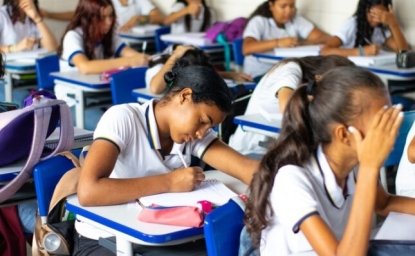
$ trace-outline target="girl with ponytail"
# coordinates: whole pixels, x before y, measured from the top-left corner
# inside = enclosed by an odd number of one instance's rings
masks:
[[[339,67],[326,72],[320,81],[310,83],[297,89],[286,107],[281,134],[273,147],[262,159],[260,170],[256,173],[250,186],[250,196],[246,211],[245,224],[254,244],[260,251],[262,255],[282,255],[297,254],[313,251],[319,255],[366,255],[371,229],[371,221],[374,213],[385,216],[391,211],[411,213],[415,214],[415,200],[391,195],[385,192],[379,181],[379,171],[392,148],[402,120],[401,105],[391,106],[387,89],[378,77],[366,70],[356,67]]]

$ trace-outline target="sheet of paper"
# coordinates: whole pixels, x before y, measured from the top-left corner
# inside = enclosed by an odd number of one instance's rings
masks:
[[[165,193],[143,197],[139,199],[143,205],[148,206],[154,204],[162,206],[196,206],[198,201],[205,200],[212,202],[215,205],[222,205],[228,202],[230,198],[237,196],[237,195],[221,182],[213,179],[203,181],[195,190],[189,192],[171,193]]]
[[[397,53],[391,52],[381,51],[378,55],[374,56],[353,56],[347,57],[358,66],[379,66],[386,65],[395,64],[396,54]]]
[[[287,48],[275,48],[274,50],[274,54],[279,57],[287,57],[285,58],[294,57],[315,56],[316,56],[320,55],[320,51],[321,47],[320,45],[304,45],[306,46],[302,46]]]

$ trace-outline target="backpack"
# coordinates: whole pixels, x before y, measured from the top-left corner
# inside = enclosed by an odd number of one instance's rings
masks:
[[[8,165],[18,160],[25,158],[27,159],[24,165],[14,178],[0,188],[0,203],[5,201],[12,197],[26,182],[31,176],[34,165],[41,159],[46,159],[59,152],[67,150],[72,147],[74,133],[69,108],[64,101],[48,99],[43,97],[38,97],[33,100],[33,104],[24,108],[0,113],[0,166]],[[50,150],[46,155],[42,155],[46,138],[55,128],[59,124],[60,126],[60,138],[59,142],[55,148]]]

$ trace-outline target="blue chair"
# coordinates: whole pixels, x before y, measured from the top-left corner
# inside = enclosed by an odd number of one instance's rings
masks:
[[[161,35],[168,34],[171,32],[171,28],[169,27],[162,27],[156,30],[155,31],[155,37],[156,51],[158,52],[162,52],[167,46],[167,44],[161,40]]]
[[[37,85],[38,89],[42,89],[49,90],[53,91],[54,87],[54,82],[53,78],[51,78],[49,74],[52,72],[56,72],[59,71],[59,59],[58,55],[54,54],[53,55],[49,55],[41,58],[36,59],[36,69]]]
[[[243,50],[242,52],[243,42],[243,38],[237,38],[239,39],[235,39],[232,43],[233,52],[234,60],[235,64],[236,64],[241,67],[243,66],[244,59]]]
[[[407,111],[409,112],[404,112],[404,119],[401,125],[398,136],[395,142],[394,147],[388,158],[385,162],[384,166],[391,166],[398,165],[401,159],[405,145],[407,136],[409,131],[412,126],[412,125],[415,120],[415,111]]]
[[[207,250],[207,254],[210,256],[219,256],[238,255],[240,235],[243,225],[244,210],[241,206],[242,202],[235,202],[240,200],[238,197],[230,200],[225,204],[215,209],[205,217],[204,226],[204,231]]]
[[[137,102],[136,98],[132,94],[132,90],[138,88],[145,88],[145,75],[148,67],[137,67],[135,68],[131,68],[117,73],[112,75],[110,84],[112,97],[112,104],[119,104],[133,102]]]
[[[36,165],[33,171],[33,177],[35,185],[35,189],[38,202],[39,214],[42,218],[42,222],[46,222],[46,216],[48,215],[49,207],[50,202],[56,185],[63,175],[68,171],[74,167],[73,163],[67,158],[63,156],[54,156],[54,157],[40,162]]]

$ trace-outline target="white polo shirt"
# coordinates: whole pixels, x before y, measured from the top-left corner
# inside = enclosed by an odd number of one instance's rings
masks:
[[[117,23],[119,26],[123,26],[125,24],[134,16],[139,15],[139,16],[144,15],[149,15],[149,14],[155,7],[151,1],[149,0],[128,0],[128,2],[126,6],[121,5],[120,1],[118,0],[112,0],[117,17]]]
[[[146,71],[145,77],[146,87],[148,89],[150,88],[150,84],[153,77],[161,70],[164,65],[164,64],[159,63],[159,64],[153,66],[148,68]]]
[[[174,143],[171,151],[168,155],[163,157],[160,153],[161,145],[153,107],[154,99],[141,105],[136,103],[116,105],[107,110],[101,118],[94,133],[94,140],[101,139],[108,140],[118,147],[119,153],[115,166],[110,176],[112,178],[134,178],[164,174],[170,172],[175,169],[184,167],[182,162],[177,152],[181,151],[188,165],[190,165],[192,155],[202,159],[207,149],[217,138],[216,134],[213,130],[209,130],[203,139],[181,144]],[[98,230],[83,222],[76,221],[76,230],[82,235],[91,239],[97,239],[101,236],[102,238],[111,235]]]
[[[268,18],[261,16],[256,16],[251,19],[248,23],[245,29],[243,34],[243,38],[251,37],[259,41],[282,38],[287,37],[296,37],[300,39],[306,39],[312,31],[314,29],[314,25],[309,21],[300,15],[296,15],[292,21],[286,23],[284,28],[279,28],[276,24],[273,18]],[[248,73],[254,77],[261,75],[267,72],[272,66],[272,64],[260,62],[253,56],[250,55],[245,57],[244,62],[244,72]],[[268,52],[272,54],[272,51]]]
[[[61,56],[60,66],[60,70],[63,71],[73,69],[74,67],[72,60],[75,55],[81,53],[85,54],[85,46],[83,37],[83,33],[82,29],[78,27],[74,30],[70,30],[64,35],[63,44],[63,48]],[[113,57],[119,57],[122,49],[127,45],[121,41],[118,36],[114,35],[113,39],[114,55]],[[103,46],[100,44],[95,47],[95,59],[104,59],[103,50]]]
[[[26,16],[24,22],[17,21],[15,24],[13,24],[7,11],[7,6],[2,6],[0,9],[0,45],[6,45],[17,44],[26,37],[33,37],[40,38],[41,35],[37,28],[36,24],[30,21],[30,18]]]
[[[407,135],[407,137],[403,153],[401,158],[397,172],[395,183],[396,183],[396,194],[399,195],[406,196],[415,197],[415,164],[411,163],[408,158],[408,149],[410,144],[412,140],[415,136],[415,122],[411,128]]]
[[[201,30],[203,23],[204,17],[204,13],[205,7],[204,9],[203,5],[197,17],[193,17],[191,18],[191,22],[190,31],[186,31],[185,19],[184,17],[171,24],[171,33],[174,34],[186,33],[195,32],[203,32]],[[186,7],[186,5],[182,3],[178,2],[177,2],[173,4],[170,14],[171,13],[178,12]],[[210,9],[211,17],[210,24],[208,24],[208,28],[214,21],[214,12],[213,14],[211,7]]]
[[[354,16],[344,22],[339,31],[334,34],[334,36],[337,36],[342,42],[342,47],[345,48],[355,48],[355,44],[357,28],[357,18],[358,17]],[[378,45],[384,45],[386,39],[390,37],[391,35],[390,31],[389,30],[385,30],[385,36],[382,32],[382,29],[378,27],[375,27],[371,38],[371,42]]]
[[[300,66],[295,62],[290,62],[283,64],[276,64],[277,66],[266,74],[263,77],[255,88],[247,106],[246,110],[244,114],[257,114],[262,116],[266,119],[272,119],[271,116],[277,113],[281,113],[279,106],[279,101],[277,97],[277,93],[281,88],[286,87],[290,88],[294,90],[301,84],[303,74]],[[259,145],[261,141],[265,142],[270,140],[270,137],[253,132],[245,131],[239,126],[238,126],[234,134],[230,138],[229,145],[243,154],[265,154],[267,149]]]
[[[348,177],[345,190],[338,186],[334,175],[320,146],[317,151],[317,157],[318,161],[313,157],[304,167],[289,165],[280,168],[276,176],[270,198],[274,215],[271,220],[271,225],[262,232],[260,248],[261,255],[275,255],[276,251],[280,255],[300,254],[314,251],[304,235],[299,229],[302,222],[309,217],[317,213],[321,217],[331,229],[337,239],[341,239],[347,223],[352,204],[357,174],[355,170],[350,173]]]

